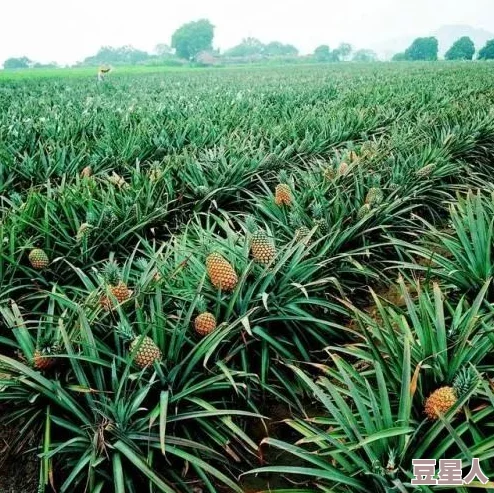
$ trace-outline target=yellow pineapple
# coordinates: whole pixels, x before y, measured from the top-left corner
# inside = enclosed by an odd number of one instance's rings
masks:
[[[130,327],[120,322],[117,327],[117,333],[122,336],[125,341],[130,341],[129,350],[134,362],[139,368],[144,369],[161,360],[162,356],[162,352],[151,337],[143,335],[136,336]]]
[[[292,202],[292,194],[287,173],[283,170],[279,175],[279,182],[275,189],[275,201],[276,205],[281,206],[283,205],[290,206]]]
[[[429,420],[437,420],[440,415],[444,415],[452,408],[456,405],[457,401],[470,391],[470,390],[478,385],[479,381],[478,376],[472,368],[467,367],[460,370],[454,380],[452,386],[444,386],[437,389],[429,395],[424,404],[424,412]],[[456,414],[460,411],[458,410],[453,414]]]
[[[206,304],[204,299],[201,295],[196,303],[196,308],[199,312],[194,321],[194,326],[195,330],[199,335],[204,336],[208,335],[214,331],[217,326],[217,322],[215,316],[211,313],[206,310]]]
[[[49,264],[49,259],[46,253],[42,249],[36,248],[30,251],[28,258],[31,264],[34,269],[41,270],[45,269]]]
[[[250,245],[250,249],[252,256],[256,261],[265,265],[269,264],[276,256],[276,249],[273,240],[269,237],[257,227],[255,220],[252,216],[247,217],[246,225],[248,230],[251,234]]]
[[[207,272],[212,284],[218,289],[225,291],[232,291],[236,286],[238,282],[238,277],[233,267],[222,255],[217,252],[212,252],[206,259],[206,266]]]
[[[439,413],[443,415],[447,413],[456,403],[458,399],[455,389],[453,387],[445,386],[435,390],[426,400],[424,407],[424,412],[429,419],[434,420],[438,419]]]
[[[129,300],[132,295],[132,291],[128,288],[126,283],[121,280],[120,270],[115,261],[110,261],[105,265],[103,274],[109,291],[118,303],[121,304]],[[103,295],[100,299],[100,304],[107,310],[114,308],[110,297]]]

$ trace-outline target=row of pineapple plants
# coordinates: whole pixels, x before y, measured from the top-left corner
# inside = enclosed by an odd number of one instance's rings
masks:
[[[430,348],[432,326],[421,343],[408,347],[407,337],[394,337],[395,327],[408,312],[417,330],[429,312],[430,278],[440,283],[443,294],[457,303],[455,325],[466,310],[482,327],[489,322],[490,277],[488,197],[493,130],[485,105],[487,72],[482,66],[471,90],[464,91],[462,68],[453,68],[447,88],[438,87],[434,72],[425,73],[410,92],[393,91],[418,75],[405,72],[380,74],[377,86],[374,73],[343,72],[332,81],[318,80],[306,68],[283,82],[266,72],[255,83],[234,77],[214,76],[224,90],[220,98],[214,85],[203,85],[200,75],[188,79],[179,74],[166,86],[153,76],[138,81],[124,78],[99,90],[84,80],[66,82],[65,90],[53,95],[54,81],[37,86],[3,87],[2,105],[18,98],[4,132],[9,138],[2,175],[1,222],[1,275],[3,400],[10,408],[7,419],[22,419],[26,430],[42,430],[40,488],[48,492],[54,480],[63,492],[80,489],[137,491],[145,485],[156,491],[213,491],[246,489],[254,473],[237,478],[266,461],[266,444],[313,462],[312,448],[271,437],[252,423],[270,423],[272,402],[282,402],[289,411],[282,417],[310,443],[318,443],[330,456],[297,488],[350,491],[365,487],[364,474],[372,474],[378,489],[409,481],[411,449],[404,447],[411,434],[421,455],[466,449],[456,436],[473,435],[472,446],[490,451],[488,439],[477,429],[490,418],[489,390],[482,375],[489,371],[490,337],[479,330],[478,358],[459,351],[460,362],[422,371],[421,347],[442,354],[450,345]],[[408,278],[426,276],[417,302],[425,307],[412,317],[415,289],[404,313],[370,331],[368,316],[361,310],[370,299],[367,284],[377,288],[395,279],[399,270]],[[354,446],[378,433],[397,416],[404,424],[366,450],[368,457],[352,454]],[[473,394],[478,401],[472,409],[476,426],[444,421],[443,416],[455,416]],[[270,466],[285,489],[305,471],[278,463]],[[331,399],[354,419],[355,436],[347,436]],[[313,395],[319,397],[320,419],[306,413]],[[388,395],[389,410],[374,407],[375,395]],[[373,427],[359,417],[370,404],[375,420]],[[467,348],[471,332],[462,335],[457,345]],[[446,232],[449,210],[456,235]],[[415,94],[437,95],[425,104]],[[367,383],[354,391],[352,380]],[[175,102],[162,105],[157,95]],[[328,435],[319,423],[335,430]],[[480,251],[485,262],[474,261]],[[473,244],[471,256],[462,255]]]

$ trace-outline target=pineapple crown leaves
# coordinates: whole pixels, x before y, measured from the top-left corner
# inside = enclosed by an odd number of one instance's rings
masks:
[[[199,313],[203,313],[207,311],[207,304],[204,296],[200,294],[196,297],[195,304],[195,310]]]
[[[290,185],[290,180],[288,174],[286,170],[281,170],[278,175],[278,179],[280,184],[283,184]]]
[[[136,261],[135,264],[137,268],[138,269],[143,272],[146,271],[149,265],[149,263],[147,259],[143,257],[139,257]]]
[[[464,367],[459,370],[453,381],[453,387],[456,392],[458,397],[460,398],[466,394],[471,390],[476,388],[480,381],[479,375],[473,367],[469,366],[470,367]]]
[[[297,211],[293,211],[289,213],[289,221],[290,225],[294,228],[298,228],[304,225],[302,218],[299,212]]]
[[[52,335],[47,335],[40,337],[36,345],[37,349],[44,354],[56,354],[60,352],[61,348],[59,341],[55,334],[50,334]]]
[[[115,329],[116,333],[126,342],[129,342],[135,339],[135,334],[131,327],[126,323],[122,322],[118,322]]]
[[[245,220],[245,224],[246,228],[249,233],[254,234],[259,230],[255,217],[251,215],[248,215]]]
[[[103,271],[103,275],[107,283],[111,285],[116,285],[120,282],[121,278],[121,274],[120,269],[115,261],[111,260],[104,265]]]
[[[311,213],[314,219],[318,220],[323,218],[323,207],[321,203],[319,202],[314,202],[311,206]]]

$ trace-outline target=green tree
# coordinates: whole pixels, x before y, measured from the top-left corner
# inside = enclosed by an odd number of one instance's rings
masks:
[[[481,60],[493,60],[494,58],[494,39],[490,39],[492,40],[487,41],[486,45],[479,51],[478,58]]]
[[[438,42],[437,38],[433,37],[424,37],[415,39],[411,45],[405,52],[406,58],[413,61],[433,61],[437,60],[438,56]]]
[[[470,37],[465,36],[458,39],[450,48],[445,55],[446,60],[472,60],[475,52],[475,47],[474,43]]]
[[[28,68],[32,66],[33,62],[28,58],[24,56],[25,57],[13,58],[6,59],[3,65],[4,69],[17,69]]]
[[[149,54],[144,51],[136,49],[129,45],[117,47],[104,46],[98,51],[96,55],[88,57],[83,61],[83,65],[113,64],[122,64],[133,65],[145,61],[149,58]]]
[[[372,50],[368,49],[361,49],[356,51],[353,55],[353,61],[360,62],[369,62],[376,61],[377,57],[376,53]]]
[[[295,46],[288,44],[284,44],[278,41],[274,41],[266,45],[264,52],[267,56],[294,56],[298,55],[298,50]]]
[[[263,54],[265,49],[265,45],[258,39],[253,37],[249,37],[243,39],[241,43],[231,48],[225,52],[225,56],[236,57],[247,57],[259,55]]]
[[[208,19],[202,19],[201,20],[190,22],[181,26],[180,28],[176,30],[172,37],[172,46],[176,51],[177,55],[181,58],[190,60],[197,56],[200,52],[212,50],[212,44],[214,36],[214,27]]]
[[[331,57],[332,58],[330,49],[328,45],[320,45],[315,49],[314,54],[315,59],[319,62],[327,62],[331,61]]]
[[[342,43],[337,47],[339,48],[335,49],[333,53],[336,59],[341,61],[342,60],[347,60],[351,54],[352,52],[352,46],[348,43]]]

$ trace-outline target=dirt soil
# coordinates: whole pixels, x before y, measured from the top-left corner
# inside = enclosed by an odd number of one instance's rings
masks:
[[[20,452],[15,448],[12,445],[18,433],[18,426],[10,426],[0,425],[0,493],[37,493],[39,476],[38,458],[36,456],[36,452]],[[36,447],[37,441],[33,435],[23,446],[23,450],[29,450]],[[0,416],[5,413],[0,410]]]

